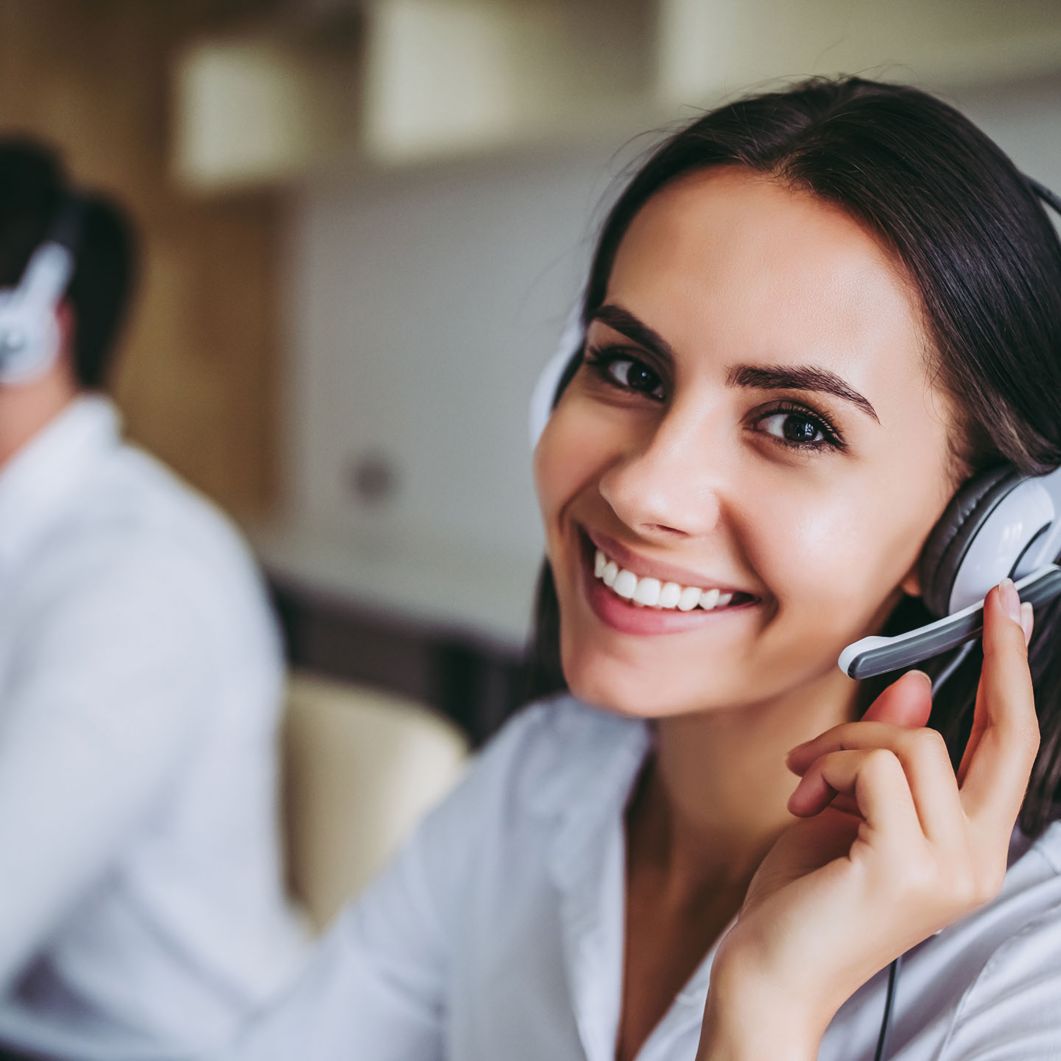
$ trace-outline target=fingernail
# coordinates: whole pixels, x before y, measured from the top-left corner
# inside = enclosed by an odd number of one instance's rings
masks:
[[[1030,644],[1034,620],[1033,607],[1030,602],[1025,601],[1021,603],[1021,625],[1025,634],[1025,640],[1026,646]]]
[[[1012,578],[1006,577],[1000,584],[1001,602],[1008,616],[1017,624],[1021,625],[1020,607],[1021,603]]]
[[[930,688],[932,684],[932,679],[925,671],[914,669],[906,672],[907,675],[918,675]]]

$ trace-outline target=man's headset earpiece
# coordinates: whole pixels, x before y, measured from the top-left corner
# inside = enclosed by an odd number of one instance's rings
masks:
[[[1056,563],[1061,553],[1061,467],[1043,476],[1026,476],[1008,464],[974,475],[958,490],[926,540],[918,561],[923,603],[937,621],[893,637],[868,636],[844,648],[837,665],[852,678],[861,679],[909,667],[981,637],[984,599],[994,585],[1006,577],[1013,577],[1022,600],[1038,607],[1061,594],[1061,569]],[[532,450],[536,446],[562,388],[579,361],[584,340],[580,299],[568,316],[557,349],[543,369],[531,396],[529,425]],[[1041,198],[1061,213],[1061,199],[1029,177],[1029,183]]]
[[[73,275],[78,244],[80,240],[84,209],[84,202],[75,196],[67,196],[46,238],[33,253],[17,286],[0,291],[0,385],[27,383],[44,375],[54,363],[60,351],[60,337],[56,311]]]

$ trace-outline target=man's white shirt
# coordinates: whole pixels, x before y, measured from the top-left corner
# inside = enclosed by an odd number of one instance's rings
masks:
[[[207,1048],[223,1039],[293,974],[306,950],[306,932],[284,896],[278,827],[276,730],[282,698],[283,673],[278,637],[258,573],[239,536],[217,510],[145,453],[121,441],[116,411],[103,396],[81,396],[0,470],[0,1043],[54,1057],[119,1061]]]

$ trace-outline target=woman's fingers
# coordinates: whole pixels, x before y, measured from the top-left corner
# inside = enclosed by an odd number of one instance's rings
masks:
[[[1008,600],[1013,612],[1007,611],[1007,598],[1012,587],[1004,583],[990,592],[984,606],[983,666],[975,704],[972,730],[958,772],[961,802],[968,819],[986,831],[1009,836],[1020,809],[1040,741],[1031,674],[1028,667],[1026,633],[1020,624],[1019,602],[1015,607],[1016,590]]]
[[[844,746],[842,742],[845,738],[859,739],[856,734],[873,732],[878,738],[886,738],[889,733],[899,736],[903,730],[924,727],[931,712],[931,679],[922,671],[907,672],[883,690],[858,722],[840,724],[791,749],[786,759],[787,766],[794,772],[801,773],[821,752]]]
[[[913,670],[905,673],[881,692],[862,716],[862,721],[878,721],[906,727],[919,727],[925,725],[931,712],[931,679],[923,671]]]
[[[865,747],[868,734],[883,744],[894,739],[901,739],[904,730],[923,727],[931,711],[931,679],[921,671],[908,671],[883,690],[859,721],[835,726],[814,738],[792,748],[786,759],[787,766],[795,773],[801,774],[817,756],[827,751],[845,747]],[[844,745],[845,739],[857,742]]]
[[[933,835],[946,826],[946,820],[956,813],[956,792],[949,792],[949,808],[945,797],[937,802],[940,810],[936,814],[932,807],[931,765],[927,760],[939,750],[931,746],[939,737],[919,731],[931,712],[931,681],[923,672],[911,670],[889,685],[876,699],[859,722],[842,724],[792,749],[787,759],[788,766],[795,774],[804,775],[817,757],[835,750],[880,747],[891,748],[910,772],[917,807],[926,806],[924,830]],[[817,773],[801,787],[797,803],[800,814],[813,815],[829,805],[848,814],[859,814],[857,805],[852,797],[836,794]],[[953,790],[953,775],[947,760],[946,770]],[[929,820],[930,815],[939,821]]]
[[[931,710],[931,680],[920,671],[909,671],[883,691],[859,722],[842,724],[791,750],[787,762],[794,774],[805,775],[815,759],[834,750],[878,747],[890,749],[904,766],[925,835],[941,837],[956,825],[959,815],[984,820],[988,827],[1011,829],[1022,800],[1039,742],[1032,683],[1026,657],[1035,622],[1030,604],[1018,605],[1012,613],[1007,613],[1002,585],[989,592],[984,605],[984,664],[976,702],[972,729],[957,776],[960,793],[955,792],[946,749],[940,734],[923,726]],[[804,784],[797,802],[802,808],[822,808],[835,798],[819,773]]]
[[[794,794],[796,802],[788,807],[795,814],[814,814],[833,801],[836,789],[829,784],[820,765],[827,756],[839,751],[865,751],[883,749],[891,753],[901,765],[905,782],[924,836],[933,841],[944,844],[964,829],[965,821],[946,744],[938,731],[922,727],[911,729],[880,722],[857,722],[836,727],[807,745],[796,748],[789,762],[790,769],[804,777]]]
[[[799,815],[803,809],[804,791],[812,790],[819,780],[836,792],[853,798],[860,814],[884,851],[908,854],[924,841],[924,835],[908,782],[905,767],[893,752],[886,748],[873,747],[829,752],[816,760],[789,800],[789,810]]]

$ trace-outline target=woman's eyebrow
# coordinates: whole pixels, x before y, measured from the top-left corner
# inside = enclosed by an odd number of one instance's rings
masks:
[[[827,369],[811,365],[798,366],[737,364],[727,368],[726,385],[756,389],[792,389],[825,392],[852,403],[879,423],[879,418],[872,404],[838,375]],[[666,362],[673,364],[676,359],[672,347],[655,331],[627,310],[616,304],[605,303],[592,312],[590,320],[598,320],[650,351]]]

